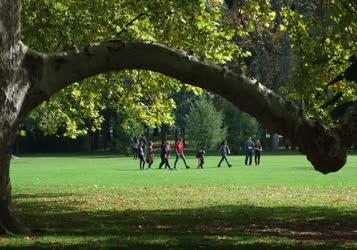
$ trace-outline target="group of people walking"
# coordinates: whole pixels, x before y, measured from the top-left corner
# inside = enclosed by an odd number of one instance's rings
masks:
[[[188,169],[190,168],[187,163],[184,153],[184,144],[182,139],[180,137],[175,144],[176,160],[175,160],[173,168],[172,169],[169,163],[170,154],[170,150],[171,150],[169,142],[167,140],[163,143],[161,151],[161,162],[159,166],[159,170],[160,169],[164,166],[170,170],[175,170],[177,169],[176,166],[180,158],[183,162],[187,170]]]
[[[133,156],[134,159],[139,159],[140,170],[144,170],[146,162],[148,165],[148,169],[150,169],[154,161],[154,154],[153,141],[148,141],[143,135],[139,138],[135,137],[132,138]],[[185,146],[182,138],[179,138],[175,144],[176,159],[172,168],[169,162],[171,149],[170,144],[167,140],[163,143],[161,147],[161,151],[160,155],[161,161],[159,165],[159,169],[165,168],[171,170],[177,170],[176,165],[181,158],[187,170],[190,168],[187,163],[184,152]],[[245,158],[245,165],[252,165],[252,158],[254,153],[255,165],[259,165],[262,149],[262,147],[258,139],[255,144],[251,139],[250,136],[245,144],[246,157]],[[232,165],[228,158],[230,154],[230,149],[228,145],[226,139],[221,143],[219,151],[221,158],[217,166],[220,167],[224,160],[228,166],[228,167],[232,167]],[[205,150],[202,148],[196,153],[196,157],[198,160],[197,167],[203,169],[204,165]]]
[[[146,138],[142,135],[139,139],[135,136],[132,138],[133,156],[134,159],[139,159],[140,170],[143,170],[145,167],[145,161],[148,165],[148,167],[150,170],[154,160],[154,150],[152,141],[147,142]],[[162,169],[162,167],[168,168],[170,170],[175,170],[179,159],[182,159],[183,163],[188,170],[190,168],[187,163],[184,153],[184,145],[183,141],[180,137],[175,145],[176,159],[173,168],[170,165],[169,161],[171,148],[169,143],[170,142],[166,141],[162,144],[160,158],[161,156],[161,161],[159,165],[159,169]]]

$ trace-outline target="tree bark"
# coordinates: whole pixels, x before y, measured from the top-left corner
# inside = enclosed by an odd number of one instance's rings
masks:
[[[29,233],[29,230],[20,223],[16,216],[12,205],[11,194],[10,170],[10,164],[12,148],[8,146],[6,150],[2,146],[6,145],[0,145],[2,149],[0,152],[0,212],[0,234],[22,234]]]
[[[341,131],[341,126],[327,128],[320,123],[310,119],[293,103],[285,100],[260,83],[248,78],[243,74],[238,74],[226,67],[209,62],[194,55],[181,50],[169,48],[163,45],[147,42],[131,42],[118,40],[91,44],[80,50],[75,50],[46,55],[31,50],[31,55],[38,61],[43,61],[44,67],[42,80],[33,88],[34,95],[47,98],[73,82],[101,73],[129,69],[143,69],[158,72],[196,86],[206,89],[222,96],[244,111],[254,116],[259,120],[270,130],[285,136],[298,146],[301,153],[306,154],[308,159],[319,172],[326,173],[337,171],[344,166],[348,150],[356,139],[351,130],[345,122],[343,126],[350,129],[345,131]],[[353,115],[346,119],[355,124],[356,119]],[[40,103],[43,99],[37,99]]]
[[[25,233],[29,231],[21,225],[15,215],[12,204],[11,195],[10,168],[10,163],[13,146],[17,134],[18,126],[25,114],[22,109],[25,97],[30,86],[28,70],[24,66],[27,47],[20,42],[20,18],[21,2],[18,0],[0,0],[0,232],[8,234],[13,233]]]

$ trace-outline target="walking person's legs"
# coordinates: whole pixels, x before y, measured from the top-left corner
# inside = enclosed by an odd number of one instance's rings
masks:
[[[142,157],[140,155],[139,157],[139,162],[140,170],[144,169],[144,165],[145,163]]]
[[[180,156],[182,159],[184,163],[186,168],[189,168],[189,166],[188,166],[186,161],[185,156],[186,155],[182,154]]]
[[[165,162],[165,170],[168,166],[169,170],[173,170],[172,169],[169,163],[169,161],[166,157]]]
[[[247,152],[246,154],[245,161],[245,165],[249,164],[248,163],[249,154]]]
[[[223,162],[224,158],[224,155],[222,155],[222,157],[219,162],[218,167],[220,167],[222,162]]]
[[[162,157],[161,162],[159,166],[159,168],[160,170],[165,163],[165,159],[163,158]]]
[[[202,158],[198,159],[200,160],[200,164],[199,165],[201,169],[203,169],[204,159]]]
[[[228,166],[231,167],[232,165],[229,161],[227,155],[224,155],[224,158]]]
[[[174,167],[175,169],[180,156],[178,155],[176,155],[176,159],[174,165]]]
[[[136,148],[134,148],[134,159],[137,159],[138,153],[138,149]]]

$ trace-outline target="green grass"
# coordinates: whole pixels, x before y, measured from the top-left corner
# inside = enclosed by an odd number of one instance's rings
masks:
[[[11,168],[14,204],[21,220],[34,231],[31,236],[0,237],[0,249],[116,249],[120,248],[141,249],[168,249],[172,248],[191,249],[223,249],[357,249],[357,155],[350,156],[347,165],[337,173],[323,175],[315,171],[302,155],[263,156],[261,167],[243,167],[243,156],[232,156],[233,168],[224,166],[217,168],[218,156],[206,157],[206,164],[203,170],[196,169],[196,159],[189,157],[191,169],[185,170],[181,161],[178,166],[179,171],[157,170],[158,158],[152,170],[139,171],[138,162],[131,159],[108,155],[94,156],[80,156],[47,156],[26,157],[13,161]]]

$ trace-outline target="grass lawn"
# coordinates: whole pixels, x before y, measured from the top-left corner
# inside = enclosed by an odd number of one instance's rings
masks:
[[[218,156],[206,157],[205,170],[196,169],[196,158],[187,157],[192,169],[186,170],[180,160],[178,167],[180,171],[157,170],[158,158],[154,165],[155,169],[140,171],[138,162],[128,158],[101,155],[97,156],[46,156],[26,157],[13,161],[11,168],[14,204],[22,221],[32,229],[33,234],[28,236],[0,237],[0,249],[117,249],[121,248],[140,249],[207,249],[357,249],[357,155],[350,156],[347,165],[337,173],[323,175],[314,171],[303,155],[263,156],[261,167],[244,167],[242,155],[230,157],[234,167],[230,168],[223,164],[221,168],[217,168]]]

